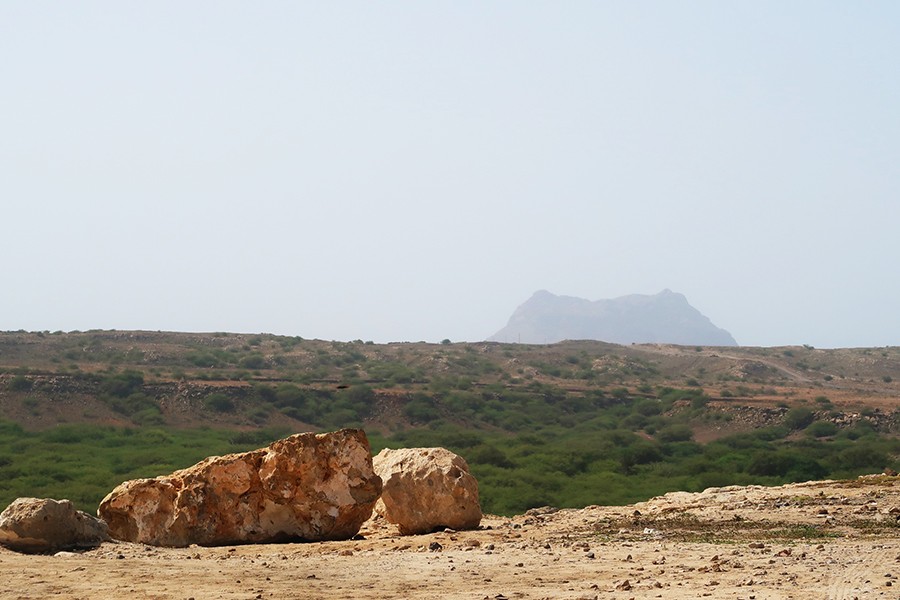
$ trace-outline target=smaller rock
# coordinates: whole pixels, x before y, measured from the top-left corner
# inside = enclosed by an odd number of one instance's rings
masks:
[[[550,506],[544,506],[528,509],[524,514],[527,516],[536,516],[552,514],[558,512],[559,512],[559,508]]]
[[[81,511],[76,510],[70,500],[63,500],[28,498],[17,498],[0,515],[0,544],[13,550],[25,553],[43,553],[82,548],[92,548],[109,539],[108,530],[105,522]]]
[[[429,533],[446,529],[461,530],[475,529],[479,526],[482,516],[479,499],[477,482],[470,472],[466,461],[461,457],[443,448],[412,448],[396,450],[386,449],[373,458],[373,468],[383,481],[382,497],[374,510],[396,525],[402,535]]]

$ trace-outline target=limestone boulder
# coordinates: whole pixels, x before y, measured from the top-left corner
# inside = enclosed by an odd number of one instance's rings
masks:
[[[212,545],[349,539],[370,516],[381,491],[381,479],[374,473],[369,443],[363,430],[346,429],[326,434],[300,433],[275,442],[268,447],[244,453],[208,458],[193,466],[166,476],[128,481],[117,487],[101,502],[98,513],[108,523],[111,536],[119,540],[164,546]]]
[[[459,530],[477,528],[482,517],[476,478],[470,474],[466,461],[458,455],[443,448],[413,448],[409,449],[385,449],[373,459],[374,469],[383,481],[382,497],[378,509],[387,521],[396,524],[402,535],[428,533],[444,527]]]
[[[109,540],[107,525],[102,521],[86,513],[76,510],[73,504],[68,500],[28,498],[17,498],[0,515],[0,544],[19,552],[34,553],[55,552],[61,550],[96,547],[104,541]]]

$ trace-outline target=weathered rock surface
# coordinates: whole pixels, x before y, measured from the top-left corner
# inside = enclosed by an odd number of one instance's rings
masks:
[[[106,523],[81,511],[76,510],[69,500],[40,499],[35,498],[17,498],[0,515],[0,544],[17,551],[31,553],[52,552],[65,549],[92,548],[109,539]]]
[[[377,509],[388,521],[397,525],[400,533],[404,535],[426,533],[442,528],[450,528],[458,530],[477,528],[482,517],[476,479],[470,473],[466,461],[458,455],[443,448],[413,448],[409,449],[384,449],[373,460],[374,469],[383,480],[382,497]]]
[[[349,539],[370,516],[381,491],[381,480],[373,471],[370,446],[363,430],[345,429],[327,434],[300,433],[276,442],[265,448],[244,453],[208,458],[193,466],[167,476],[125,482],[112,491],[101,503],[98,512],[108,524],[111,536],[121,540],[164,546],[211,545]]]

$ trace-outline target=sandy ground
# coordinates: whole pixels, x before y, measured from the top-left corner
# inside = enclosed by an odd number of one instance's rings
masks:
[[[847,482],[817,482],[772,488],[716,488],[698,494],[674,493],[629,507],[590,507],[579,510],[535,510],[515,518],[486,517],[480,530],[402,537],[388,524],[370,521],[361,532],[365,539],[342,542],[173,549],[112,542],[87,552],[28,557],[0,548],[0,598],[113,598],[248,599],[315,598],[534,599],[726,598],[743,600],[900,598],[900,478],[879,476]]]

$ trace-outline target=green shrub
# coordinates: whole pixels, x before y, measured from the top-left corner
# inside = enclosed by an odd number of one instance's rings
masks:
[[[124,398],[114,397],[107,398],[107,402],[114,411],[126,416],[133,416],[140,412],[149,410],[159,412],[159,407],[156,400],[140,392],[136,392]]]
[[[807,435],[817,438],[833,436],[839,431],[838,426],[832,422],[828,421],[816,421],[807,427],[806,430]]]
[[[647,399],[645,400],[641,400],[635,403],[633,409],[635,413],[647,417],[660,414],[662,411],[662,406],[660,401],[651,399]]]
[[[412,423],[428,423],[434,420],[438,417],[433,398],[421,393],[417,393],[407,402],[403,409],[403,413]]]
[[[840,452],[838,458],[842,466],[847,469],[856,470],[864,469],[871,472],[875,472],[879,471],[888,465],[888,457],[886,452],[876,444],[863,442],[856,442],[854,445]]]
[[[693,432],[689,426],[681,424],[672,424],[662,429],[657,433],[656,438],[662,443],[689,441],[693,438]]]
[[[240,367],[247,369],[263,369],[266,365],[265,359],[262,354],[257,353],[253,353],[244,357],[238,363]]]
[[[204,398],[203,405],[209,410],[222,413],[229,413],[234,411],[236,407],[234,401],[223,393],[216,392],[208,395]]]
[[[825,396],[819,396],[814,399],[815,403],[821,404],[824,408],[828,408],[832,406],[832,402]]]
[[[142,373],[138,371],[129,370],[122,373],[109,376],[101,382],[100,387],[101,392],[108,395],[119,398],[124,398],[140,390],[144,383],[144,378]]]
[[[624,472],[630,472],[635,465],[642,465],[660,461],[664,458],[657,445],[643,441],[639,441],[621,451],[620,464]]]
[[[803,481],[821,479],[828,473],[827,469],[815,459],[793,450],[783,450],[773,451],[767,450],[756,453],[748,467],[748,473],[753,475],[772,476],[784,478],[790,481]]]
[[[480,444],[467,450],[466,455],[467,462],[475,464],[484,464],[491,465],[502,468],[508,468],[514,466],[505,453],[494,446],[489,444]]]
[[[31,390],[33,383],[30,379],[26,377],[21,375],[17,375],[6,385],[10,391],[27,391]]]
[[[286,383],[280,385],[273,391],[269,388],[257,388],[261,397],[268,398],[273,397],[275,405],[279,407],[287,407],[302,408],[306,406],[308,402],[308,396],[307,392],[295,385]]]
[[[131,416],[131,420],[136,424],[144,427],[153,426],[165,426],[165,421],[158,407],[154,406],[154,407],[138,411]]]
[[[786,426],[793,430],[802,430],[813,422],[814,416],[813,411],[804,407],[796,407],[791,409],[786,413],[784,421],[785,425]]]

